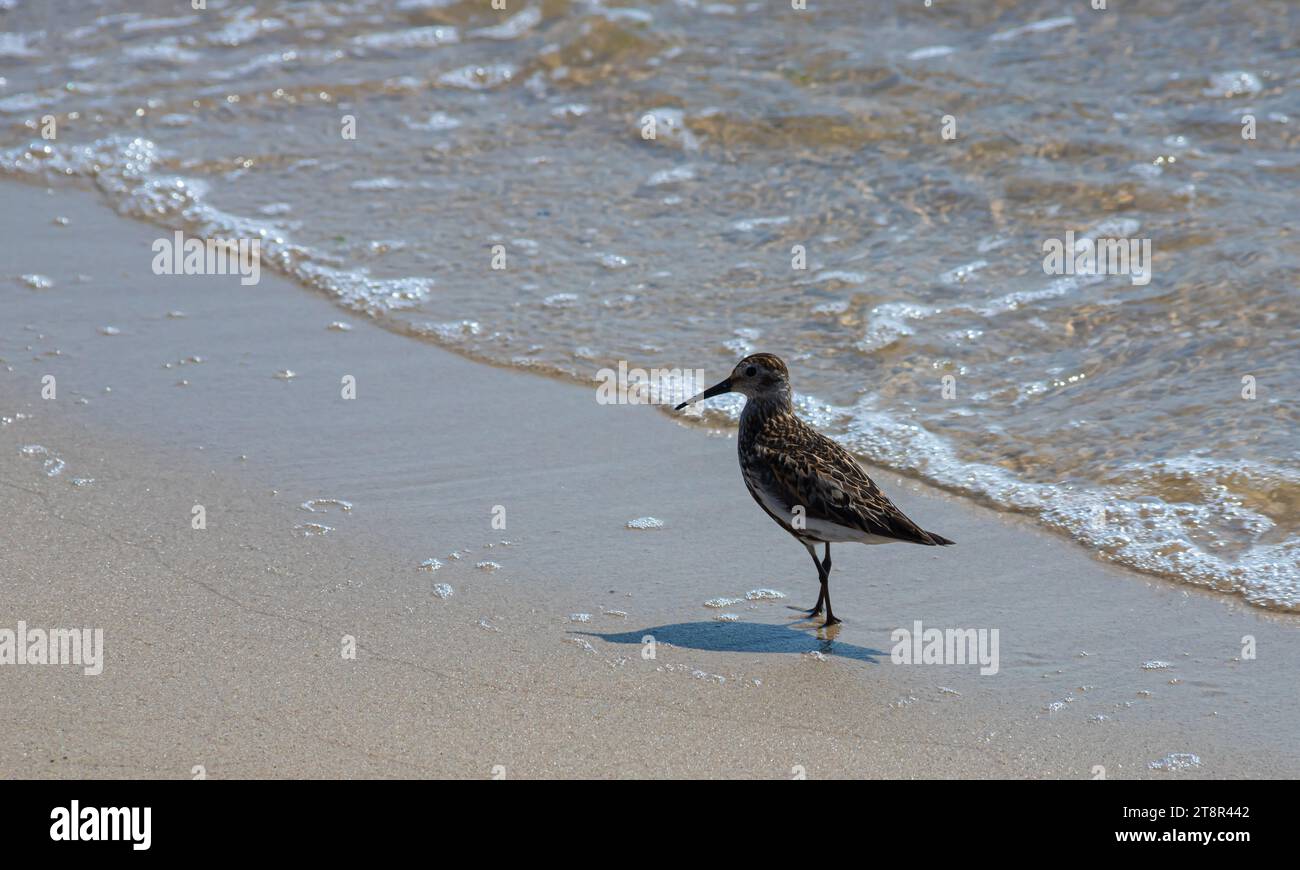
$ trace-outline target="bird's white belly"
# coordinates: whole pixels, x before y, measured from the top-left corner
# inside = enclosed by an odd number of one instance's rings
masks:
[[[848,527],[825,520],[807,518],[805,531],[819,540],[830,542],[855,542],[871,545],[897,543],[896,539],[883,537],[866,533],[859,529]]]
[[[834,543],[843,542],[855,542],[871,545],[895,543],[896,539],[878,536],[825,519],[812,516],[805,511],[797,511],[766,490],[754,487],[760,501],[774,516],[780,517],[797,531],[817,540]]]

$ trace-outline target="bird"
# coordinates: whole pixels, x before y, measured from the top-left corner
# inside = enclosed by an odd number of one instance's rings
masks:
[[[902,542],[931,546],[950,546],[956,542],[918,526],[890,500],[844,447],[817,431],[795,414],[788,368],[777,355],[756,352],[741,359],[727,378],[677,405],[675,410],[727,393],[741,393],[747,399],[739,421],[738,454],[745,487],[764,512],[806,547],[817,568],[821,591],[814,607],[804,612],[815,618],[825,607],[825,627],[842,623],[832,612],[829,589],[831,543],[857,542],[869,545]],[[817,545],[824,545],[824,558],[818,559]]]

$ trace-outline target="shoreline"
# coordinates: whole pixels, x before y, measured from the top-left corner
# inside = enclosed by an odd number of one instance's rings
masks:
[[[1271,612],[1287,612],[1300,616],[1293,579],[1274,572],[1279,560],[1269,561],[1258,551],[1235,560],[1219,561],[1209,548],[1169,548],[1167,539],[1152,541],[1123,521],[1126,512],[1142,511],[1142,504],[1114,491],[1100,502],[1082,486],[1086,501],[1067,503],[1076,488],[1020,479],[994,463],[971,457],[959,458],[952,445],[938,439],[929,444],[928,458],[918,460],[916,453],[880,451],[881,432],[872,434],[877,447],[864,447],[842,432],[834,437],[869,468],[889,467],[891,473],[1006,514],[1026,517],[1102,562],[1152,577],[1236,597]],[[577,371],[540,363],[518,364],[477,352],[471,345],[452,339],[443,328],[453,324],[416,323],[394,316],[400,308],[386,309],[381,300],[387,295],[368,288],[365,305],[378,305],[386,313],[368,321],[394,334],[445,350],[471,361],[507,371],[541,375],[565,384],[589,387],[598,381],[584,381]],[[318,283],[310,273],[272,266],[272,271],[300,290],[331,298],[341,316],[368,319],[353,308],[363,305],[356,297],[332,285]],[[808,394],[795,400],[806,419],[820,418],[823,429],[853,417],[855,408],[838,406]],[[123,216],[165,234],[161,240],[174,254],[182,245],[183,231],[148,219],[135,209]],[[735,403],[730,417],[715,406],[704,411],[705,431],[729,430],[739,422]],[[878,416],[892,421],[891,433],[901,441],[908,441],[906,419],[883,411]],[[190,228],[226,234],[232,230],[224,222],[186,221]],[[2,180],[34,185],[41,176],[17,174]],[[1091,519],[1081,525],[1078,512],[1082,504],[1091,504]],[[78,189],[93,189],[98,182],[87,185],[89,176],[73,175]],[[872,460],[863,457],[874,450],[878,455]],[[277,250],[270,259],[276,260],[285,253]],[[1094,525],[1100,510],[1103,523]],[[676,419],[689,426],[691,420]]]
[[[107,664],[98,678],[55,667],[0,668],[0,710],[13,721],[57,721],[0,742],[0,773],[10,776],[179,776],[202,764],[211,776],[492,776],[581,776],[788,777],[799,766],[811,777],[1090,777],[1100,764],[1110,777],[1296,776],[1300,757],[1288,730],[1300,707],[1290,687],[1300,659],[1300,618],[1108,564],[1052,531],[890,472],[867,469],[912,518],[959,541],[957,548],[837,547],[832,581],[841,628],[828,634],[786,610],[817,592],[807,556],[749,502],[738,475],[732,438],[699,432],[645,406],[598,406],[588,388],[482,363],[383,329],[268,270],[258,286],[239,288],[238,276],[162,279],[149,272],[155,227],[117,217],[87,190],[45,190],[5,179],[7,234],[26,242],[0,255],[9,289],[0,312],[0,455],[0,505],[15,522],[8,547],[10,623],[103,627]],[[1002,648],[997,676],[962,666],[893,666],[890,632],[919,620],[926,626],[999,629]],[[55,477],[19,448],[38,443],[65,464]],[[1201,764],[1179,772],[1148,765],[1190,752]],[[37,292],[13,280],[28,272],[51,275],[54,287]],[[1256,637],[1259,659],[1234,662],[1246,634]],[[664,520],[662,530],[631,530],[625,524],[644,515]],[[58,399],[40,400],[42,374],[57,376]],[[205,505],[207,529],[189,527],[193,505]],[[745,594],[770,587],[788,598],[748,601]],[[340,398],[342,376],[355,377],[357,400]],[[356,638],[357,659],[341,658],[342,635]],[[657,638],[656,659],[641,658],[645,635]],[[726,609],[702,606],[717,597],[742,599]],[[313,523],[333,529],[320,536],[294,530]],[[495,507],[504,507],[505,529],[492,527]]]

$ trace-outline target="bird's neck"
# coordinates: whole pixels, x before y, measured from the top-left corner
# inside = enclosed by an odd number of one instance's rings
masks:
[[[769,393],[756,397],[748,398],[741,414],[740,423],[740,436],[742,440],[757,434],[769,420],[782,415],[793,415],[794,411],[790,394],[788,389],[779,392]]]

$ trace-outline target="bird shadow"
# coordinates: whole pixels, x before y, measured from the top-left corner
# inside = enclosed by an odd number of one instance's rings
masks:
[[[816,635],[795,626],[744,622],[697,621],[656,626],[634,631],[611,633],[576,631],[572,634],[598,638],[611,643],[642,645],[647,637],[652,637],[656,643],[667,643],[680,648],[718,652],[781,654],[798,654],[814,652],[875,664],[885,653],[879,650],[838,641],[821,631]]]

